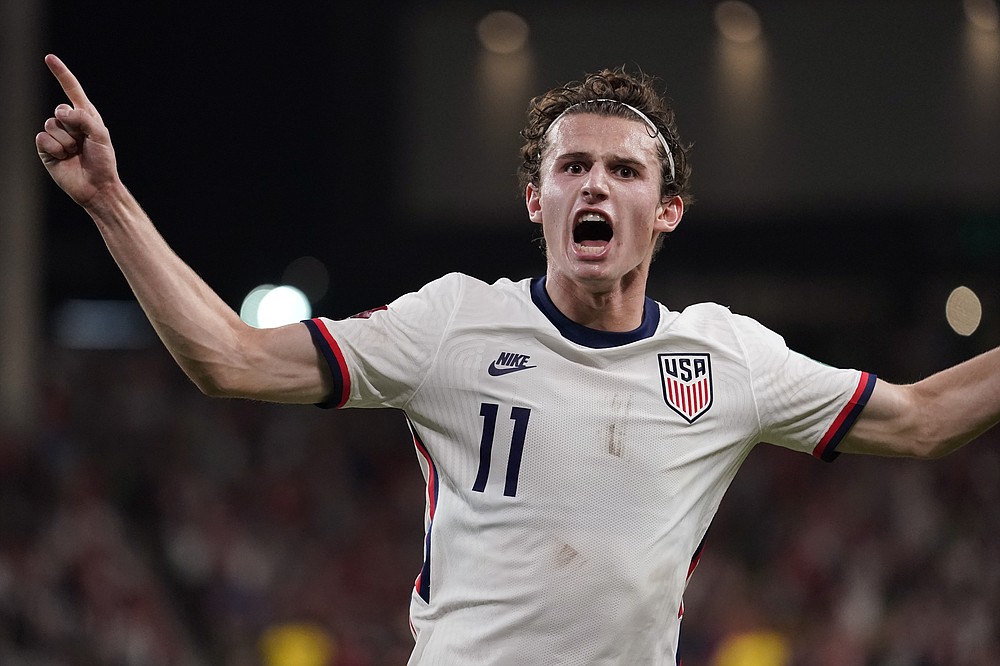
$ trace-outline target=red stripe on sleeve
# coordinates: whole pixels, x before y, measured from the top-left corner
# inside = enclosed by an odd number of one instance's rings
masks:
[[[341,379],[341,394],[336,404],[337,409],[341,407],[347,402],[350,395],[350,374],[345,360],[342,351],[330,332],[321,319],[315,317],[313,320],[326,343],[336,359],[340,371]]]
[[[874,377],[866,372],[862,371],[856,388],[851,398],[838,415],[813,451],[813,455],[818,458],[823,458],[829,447],[836,445],[846,432],[845,426],[849,427],[857,417],[861,409],[867,401],[867,396],[870,392]]]

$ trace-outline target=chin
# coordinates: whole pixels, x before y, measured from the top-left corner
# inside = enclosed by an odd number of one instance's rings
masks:
[[[591,263],[576,266],[572,274],[575,280],[591,285],[611,285],[620,280],[622,276],[608,270],[608,267],[601,264]]]

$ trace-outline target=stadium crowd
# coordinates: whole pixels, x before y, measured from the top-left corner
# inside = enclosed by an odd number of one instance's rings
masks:
[[[12,666],[219,664],[226,666],[377,666],[404,663],[412,645],[406,618],[409,592],[421,561],[423,485],[402,416],[391,412],[343,411],[205,398],[188,382],[161,348],[126,351],[49,350],[41,427],[29,438],[0,433],[0,663]],[[947,458],[930,463],[842,456],[833,466],[769,446],[759,446],[740,472],[710,531],[704,555],[686,596],[682,654],[685,666],[974,666],[1000,663],[1000,496],[1000,437],[995,433]]]

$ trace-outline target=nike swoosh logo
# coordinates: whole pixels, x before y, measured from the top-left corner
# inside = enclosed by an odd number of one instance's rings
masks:
[[[488,368],[488,374],[492,376],[500,376],[523,370],[534,368],[538,366],[525,366],[503,367],[497,367],[494,361]]]

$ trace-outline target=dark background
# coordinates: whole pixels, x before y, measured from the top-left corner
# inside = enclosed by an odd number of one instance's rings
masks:
[[[966,282],[991,306],[1000,250],[1000,77],[998,64],[970,74],[965,53],[970,33],[958,2],[760,2],[768,74],[747,100],[723,90],[711,3],[627,3],[613,9],[598,3],[396,3],[334,7],[321,3],[214,5],[106,2],[50,4],[45,49],[60,54],[79,77],[114,134],[122,176],[170,242],[235,308],[252,286],[279,280],[287,263],[303,255],[317,256],[330,271],[331,286],[314,310],[336,318],[382,303],[449,270],[462,270],[488,280],[537,274],[545,268],[515,182],[517,135],[528,97],[598,67],[623,64],[659,75],[678,110],[682,134],[693,146],[695,204],[654,268],[651,293],[673,309],[704,298],[733,306],[791,335],[843,321],[908,321],[930,317],[943,326],[943,300],[950,288]],[[84,215],[48,184],[47,192],[47,292],[50,304],[68,297],[129,297],[126,287]],[[489,9],[519,10],[532,27],[521,97],[504,101],[499,140],[483,132],[482,56],[475,37],[475,24]],[[830,295],[820,313],[808,286]],[[54,81],[45,90],[51,107],[61,99]],[[863,355],[833,361],[854,364],[876,361]]]
[[[864,368],[892,381],[912,381],[1000,343],[997,286],[1000,262],[1000,35],[973,36],[957,1],[755,2],[764,25],[763,74],[727,82],[710,3],[485,2],[216,4],[52,1],[47,6],[37,74],[46,81],[38,125],[62,99],[41,60],[45,52],[58,53],[76,73],[113,133],[122,176],[174,248],[235,308],[254,285],[279,281],[290,261],[312,255],[328,268],[331,288],[313,304],[317,313],[339,318],[386,302],[449,270],[489,279],[540,274],[545,266],[515,182],[517,135],[528,97],[596,68],[623,64],[659,75],[678,110],[681,135],[693,144],[695,204],[654,265],[649,294],[672,309],[709,299],[759,319],[785,336],[790,346],[831,364]],[[119,351],[62,348],[54,316],[69,299],[131,299],[126,285],[86,215],[46,180],[43,266],[47,327],[39,426],[26,440],[0,436],[0,662],[78,664],[281,664],[260,647],[269,628],[309,621],[337,641],[336,666],[403,663],[411,642],[406,626],[406,596],[419,567],[423,489],[400,415],[207,400],[193,388],[158,345]],[[1000,461],[995,435],[940,463],[842,458],[833,466],[762,446],[747,462],[722,506],[686,600],[685,664],[710,664],[730,637],[777,630],[801,664],[996,664],[1000,590],[997,516]],[[508,65],[480,52],[476,22],[493,8],[518,11],[532,26],[528,49],[515,60],[520,77],[500,94],[487,76]],[[944,299],[961,283],[975,289],[983,303],[983,323],[969,338],[956,335],[944,320]],[[970,66],[971,42],[981,43],[978,66]],[[183,548],[202,544],[212,556]]]

